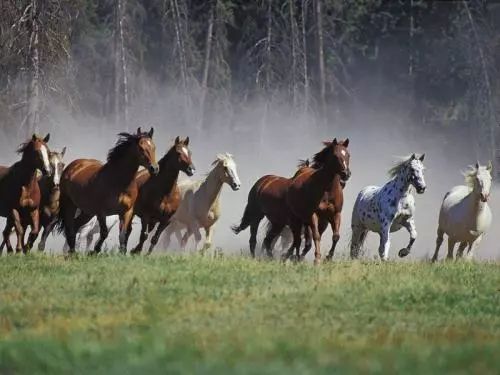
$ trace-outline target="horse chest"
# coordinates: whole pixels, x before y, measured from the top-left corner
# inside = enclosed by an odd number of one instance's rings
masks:
[[[21,194],[20,196],[19,203],[20,207],[27,208],[36,208],[39,204],[39,194],[35,194],[37,193],[31,189],[24,186],[23,186],[21,190]]]

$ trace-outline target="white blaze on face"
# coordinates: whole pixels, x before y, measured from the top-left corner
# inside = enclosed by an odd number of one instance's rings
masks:
[[[41,145],[40,151],[42,156],[43,164],[46,171],[46,172],[50,174],[50,166],[48,152],[47,148],[45,145]]]
[[[59,185],[60,181],[60,172],[58,164],[58,160],[57,157],[54,156],[51,161],[52,161],[53,169],[53,182],[55,185]]]
[[[241,183],[238,175],[236,166],[235,162],[231,159],[228,159],[226,162],[226,166],[229,173],[228,173],[230,178],[234,184],[241,185]]]
[[[187,148],[186,147],[182,147],[181,150],[183,154],[187,157],[189,157],[189,153]]]

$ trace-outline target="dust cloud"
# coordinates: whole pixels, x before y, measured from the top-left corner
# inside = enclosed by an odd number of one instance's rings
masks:
[[[461,171],[477,160],[467,134],[458,134],[454,129],[424,127],[411,123],[406,112],[396,103],[371,108],[360,104],[347,115],[338,114],[336,119],[326,126],[319,126],[312,116],[293,114],[288,107],[274,108],[266,113],[266,105],[261,102],[246,106],[240,110],[229,113],[212,114],[210,130],[200,130],[194,125],[184,125],[181,98],[166,89],[164,94],[145,100],[131,108],[130,132],[141,126],[147,128],[154,126],[158,160],[170,146],[176,136],[190,136],[190,147],[197,170],[194,179],[202,179],[209,171],[217,153],[228,152],[234,155],[242,185],[241,189],[235,192],[225,185],[221,197],[221,217],[215,228],[214,247],[221,247],[224,252],[248,255],[249,230],[236,235],[229,229],[230,225],[239,222],[246,204],[248,192],[257,178],[265,174],[291,176],[295,171],[298,160],[309,157],[321,148],[321,141],[336,138],[350,138],[352,176],[344,190],[345,198],[340,239],[335,258],[348,256],[351,211],[357,194],[365,185],[381,185],[388,180],[387,171],[398,157],[414,153],[425,153],[425,175],[427,186],[425,194],[416,196],[416,222],[418,238],[408,259],[428,259],[434,250],[439,207],[445,192],[453,186],[464,183]],[[52,110],[51,120],[46,120],[41,128],[41,133],[51,132],[50,147],[56,151],[67,145],[66,163],[77,158],[93,158],[105,160],[108,149],[114,145],[117,133],[126,130],[123,125],[101,119],[71,115],[57,107]],[[500,259],[499,234],[495,229],[497,225],[495,216],[493,225],[476,253],[476,259]],[[4,135],[0,141],[1,148],[0,155],[2,165],[8,165],[17,160],[16,146],[24,140]],[[398,250],[406,245],[409,237],[405,230],[393,234],[390,257],[396,259]],[[367,257],[377,256],[378,236],[371,232],[365,245]],[[62,247],[62,236],[50,236],[46,247],[58,253]],[[500,204],[500,193],[495,186],[492,191],[490,203],[494,216]],[[119,239],[116,226],[108,236],[108,247],[116,246]],[[323,238],[322,246],[324,255],[331,245],[331,232],[328,228]],[[129,243],[129,249],[137,244],[139,229],[135,224]],[[263,238],[264,220],[261,224],[259,241]],[[446,253],[446,241],[441,250],[441,257]]]

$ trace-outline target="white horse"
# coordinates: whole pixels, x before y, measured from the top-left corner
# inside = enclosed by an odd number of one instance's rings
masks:
[[[190,236],[194,234],[196,243],[195,247],[196,249],[201,239],[200,228],[205,230],[206,237],[203,249],[207,249],[211,247],[214,225],[220,216],[220,204],[219,200],[221,191],[224,183],[228,184],[234,191],[239,190],[241,184],[237,172],[237,167],[231,154],[226,153],[217,155],[217,159],[211,164],[214,166],[205,179],[201,181],[184,181],[178,184],[181,196],[181,202],[175,214],[172,216],[171,221],[165,231],[163,243],[165,250],[169,248],[171,235],[174,231],[183,249],[184,249]],[[187,229],[182,239],[180,230],[185,227]]]
[[[87,251],[91,250],[91,245],[93,241],[95,235],[99,235],[100,231],[100,227],[98,222],[97,215],[90,220],[79,228],[76,237],[75,243],[75,247],[77,250],[81,250],[85,249]],[[118,223],[119,219],[118,215],[113,215],[106,217],[106,224],[109,231]],[[69,250],[69,246],[65,240],[63,248],[64,252],[65,251]],[[82,247],[82,242],[85,241],[85,248]],[[76,218],[79,214],[78,210],[75,216]]]
[[[443,235],[446,233],[448,237],[448,250],[447,259],[453,259],[453,252],[456,242],[460,243],[456,257],[462,257],[464,249],[468,246],[467,257],[472,260],[474,250],[479,244],[483,235],[489,228],[491,224],[492,216],[490,209],[487,203],[490,193],[492,179],[491,174],[492,167],[491,162],[486,166],[480,166],[478,163],[468,171],[465,174],[466,185],[456,186],[446,193],[443,200],[440,211],[435,252],[432,259],[433,262],[437,261],[440,247],[443,241]]]
[[[365,187],[358,195],[353,209],[351,225],[352,230],[351,247],[351,258],[357,258],[368,231],[377,232],[380,237],[379,254],[382,260],[387,260],[389,255],[390,241],[390,232],[394,232],[404,227],[410,233],[410,240],[408,246],[399,251],[399,256],[403,257],[409,254],[417,236],[414,219],[415,201],[411,191],[413,186],[419,194],[424,193],[426,186],[424,178],[424,154],[418,158],[414,154],[395,165],[389,172],[391,179],[383,187],[371,186]]]

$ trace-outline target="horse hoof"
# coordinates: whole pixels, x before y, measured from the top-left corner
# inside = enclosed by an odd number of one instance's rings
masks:
[[[410,254],[410,250],[408,248],[404,248],[400,250],[398,254],[401,258],[405,257]]]
[[[314,265],[317,266],[319,266],[321,264],[321,260],[317,258],[314,260]]]

